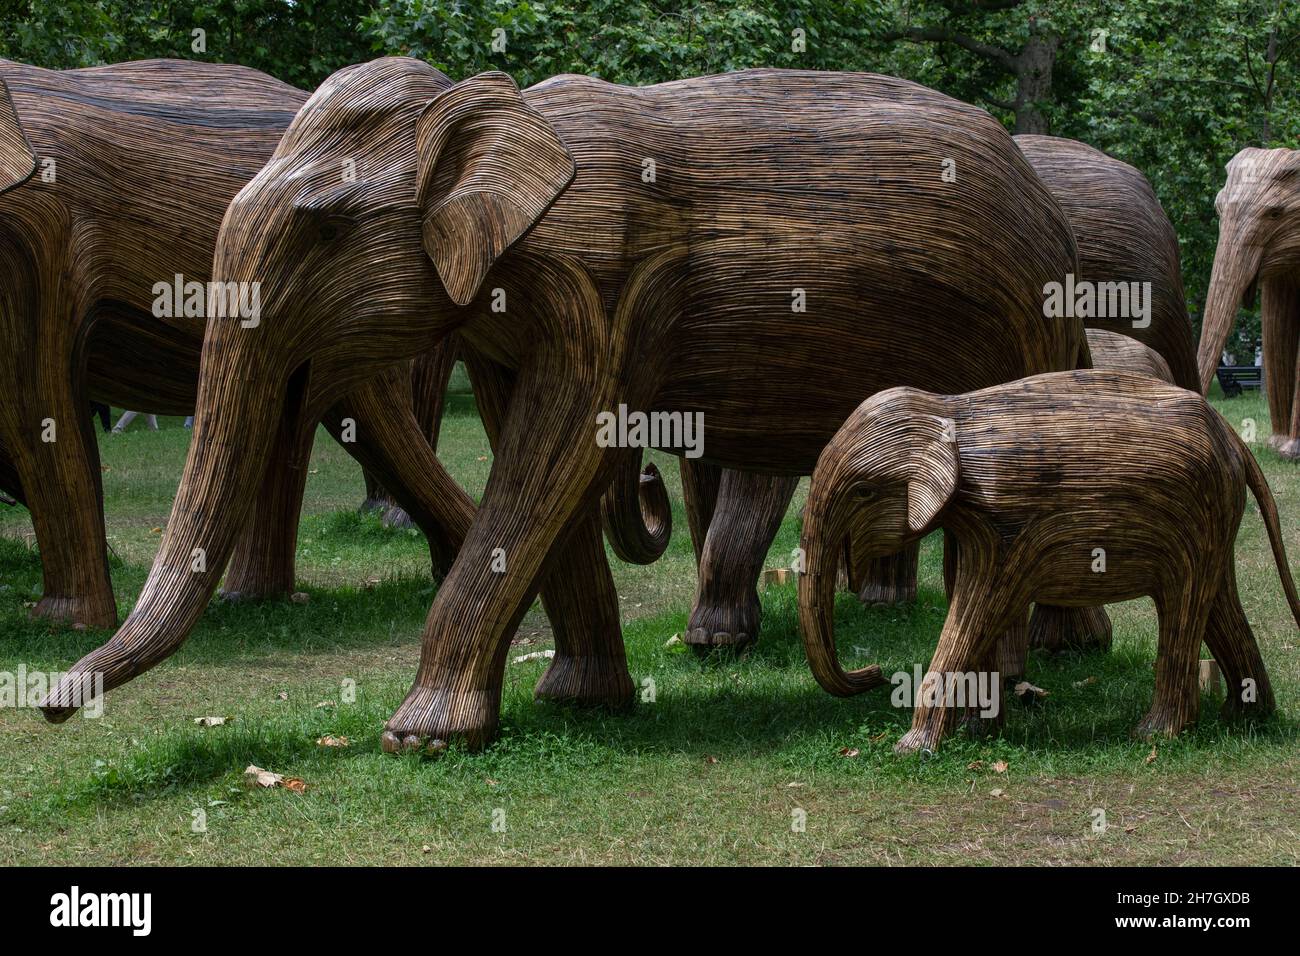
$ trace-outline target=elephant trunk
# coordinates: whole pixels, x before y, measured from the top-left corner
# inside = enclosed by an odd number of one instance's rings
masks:
[[[664,553],[671,535],[671,507],[663,481],[655,465],[650,462],[641,470],[639,454],[626,454],[616,467],[613,479],[601,502],[601,514],[605,533],[614,552],[623,561],[642,565],[652,563]]]
[[[1234,324],[1238,310],[1256,279],[1262,256],[1261,249],[1245,242],[1231,221],[1225,221],[1221,226],[1202,323],[1198,354],[1198,367],[1202,393],[1207,393]]]
[[[835,645],[833,620],[837,578],[843,545],[854,509],[851,480],[840,480],[833,461],[827,461],[825,454],[818,466],[805,511],[801,544],[806,568],[797,581],[800,627],[810,668],[818,683],[831,694],[847,697],[861,693],[886,683],[879,664],[845,672],[839,661]],[[830,477],[824,486],[819,479],[819,474]]]
[[[63,722],[83,704],[86,687],[108,690],[125,683],[164,660],[179,648],[204,610],[230,558],[234,543],[249,515],[277,435],[283,439],[294,426],[306,393],[307,365],[290,378],[286,395],[284,374],[270,365],[268,350],[249,343],[255,334],[219,319],[221,328],[212,323],[204,346],[195,424],[185,468],[158,553],[136,604],[115,635],[72,667],[39,705],[50,722]]]

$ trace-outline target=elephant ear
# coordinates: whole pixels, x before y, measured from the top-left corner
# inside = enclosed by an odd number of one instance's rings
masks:
[[[423,244],[452,300],[462,306],[474,299],[489,269],[510,246],[527,234],[572,181],[577,169],[567,148],[548,121],[525,103],[513,80],[505,73],[489,72],[462,81],[432,100],[417,122],[418,173],[417,202],[423,214]]]
[[[907,489],[908,524],[912,533],[919,533],[929,526],[952,498],[956,491],[959,471],[955,424],[952,419],[928,415],[919,415],[912,429],[914,442],[909,455]]]
[[[25,182],[36,170],[36,159],[18,117],[17,112],[7,87],[0,78],[0,194]]]

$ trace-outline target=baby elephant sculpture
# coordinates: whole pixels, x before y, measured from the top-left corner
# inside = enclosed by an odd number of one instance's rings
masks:
[[[1198,653],[1203,638],[1228,680],[1226,711],[1265,715],[1273,709],[1273,697],[1260,653],[1237,596],[1233,547],[1248,484],[1260,506],[1291,611],[1300,624],[1300,603],[1287,565],[1275,502],[1251,451],[1201,396],[1137,373],[1105,369],[1044,374],[964,395],[943,396],[908,388],[888,389],[861,404],[821,454],[810,488],[803,533],[809,571],[799,581],[800,620],[811,669],[821,685],[833,694],[849,696],[885,683],[879,665],[845,673],[838,662],[831,628],[839,545],[850,521],[866,521],[880,553],[891,553],[940,526],[957,548],[950,607],[937,650],[919,692],[911,729],[894,747],[899,752],[935,748],[959,716],[933,688],[993,667],[995,640],[1012,625],[1022,623],[1032,600],[1066,606],[1105,604],[1150,595],[1158,606],[1159,632],[1154,704],[1135,730],[1138,735],[1176,734],[1198,715]]]

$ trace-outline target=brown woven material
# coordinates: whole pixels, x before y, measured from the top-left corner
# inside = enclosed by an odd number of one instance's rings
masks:
[[[1241,305],[1251,305],[1258,287],[1261,318],[1263,376],[1272,428],[1269,444],[1283,457],[1300,460],[1300,212],[1300,150],[1247,148],[1238,153],[1226,166],[1227,180],[1216,199],[1220,230],[1203,319],[1198,359],[1200,388],[1207,394]],[[1248,355],[1238,364],[1249,364],[1254,355]]]
[[[1247,485],[1258,501],[1290,608],[1300,626],[1300,605],[1284,552],[1277,511],[1265,478],[1249,449],[1200,395],[1136,373],[1090,370],[1037,376],[965,395],[945,396],[909,389],[885,391],[862,404],[827,445],[812,478],[802,539],[809,570],[799,581],[800,620],[811,668],[822,687],[837,695],[855,694],[886,682],[878,665],[846,673],[838,663],[831,626],[840,543],[851,520],[869,523],[876,547],[887,553],[941,526],[956,546],[949,612],[924,684],[996,668],[998,635],[1023,623],[1031,600],[1062,606],[1092,605],[1151,596],[1160,616],[1155,695],[1151,710],[1135,730],[1138,735],[1175,734],[1196,717],[1199,703],[1198,662],[1202,638],[1227,676],[1228,711],[1267,715],[1274,703],[1263,661],[1237,596],[1233,549]],[[957,706],[935,706],[919,697],[911,730],[895,745],[898,751],[933,749],[963,715]]]
[[[1195,341],[1184,303],[1177,238],[1147,179],[1136,169],[1080,142],[1056,137],[1022,134],[1013,140],[1067,216],[1079,249],[1079,279],[1094,282],[1150,283],[1150,325],[1135,329],[1131,320],[1090,318],[1083,322],[1109,334],[1088,340],[1106,350],[1103,359],[1093,353],[1093,366],[1149,372],[1186,388],[1197,388]],[[688,639],[697,645],[736,645],[756,641],[759,613],[750,570],[762,566],[794,489],[788,482],[751,479],[746,483],[747,498],[721,506],[707,531],[720,542],[700,563],[698,592],[688,625]],[[870,542],[855,542],[852,533],[845,543],[846,584],[867,604],[910,603],[916,596],[917,548],[911,547],[899,555],[879,556]],[[1110,647],[1111,624],[1103,610],[1035,607],[1028,633],[1030,645],[1054,650]],[[921,370],[902,369],[892,377],[915,387],[932,388]],[[683,479],[688,516],[699,510],[692,501],[693,483]],[[733,622],[744,631],[745,641],[726,629]],[[753,528],[767,528],[766,537],[747,536]],[[744,520],[746,528],[730,527],[726,522]],[[1010,672],[1023,671],[1023,659]]]
[[[218,228],[230,198],[264,163],[306,95],[250,68],[161,60],[60,72],[0,60],[0,331],[7,345],[0,357],[0,443],[12,463],[9,471],[30,511],[43,563],[44,593],[33,613],[103,628],[117,622],[106,560],[98,451],[86,408],[89,399],[160,413],[187,414],[193,410],[204,318],[154,318],[154,284],[181,274],[188,280],[207,282]],[[259,533],[292,549],[292,530],[272,525]],[[52,421],[54,441],[43,440]]]
[[[416,683],[383,734],[388,749],[420,747],[454,738],[479,746],[495,736],[508,638],[541,585],[609,575],[596,531],[602,519],[632,557],[649,558],[665,539],[655,480],[637,481],[639,448],[600,446],[596,416],[625,409],[703,414],[705,458],[723,467],[791,476],[810,472],[821,449],[863,396],[915,373],[942,390],[989,385],[1036,371],[1072,368],[1087,351],[1080,323],[1042,316],[1042,289],[1079,267],[1068,223],[1001,125],[984,112],[905,81],[876,76],[757,70],[632,90],[585,77],[559,76],[521,94],[503,74],[483,74],[455,85],[420,61],[393,57],[339,72],[311,96],[268,165],[230,205],[214,260],[218,279],[261,282],[264,322],[252,333],[229,321],[208,324],[199,389],[200,416],[166,535],[141,600],[113,639],[75,666],[100,671],[111,688],[164,658],[179,642],[212,583],[187,573],[186,557],[196,545],[221,555],[251,506],[239,489],[266,455],[285,411],[303,401],[307,413],[397,360],[415,357],[455,329],[479,400],[498,404],[493,470],[472,527],[430,610]],[[543,594],[552,622],[570,631],[537,691],[543,695],[622,706],[632,698],[611,584],[569,604]],[[49,699],[56,717],[65,703],[62,687]],[[351,160],[355,181],[339,175]]]

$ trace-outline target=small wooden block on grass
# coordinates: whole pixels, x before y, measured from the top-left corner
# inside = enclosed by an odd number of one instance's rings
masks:
[[[773,584],[785,584],[794,580],[794,574],[789,568],[777,568],[764,570],[761,578],[761,582],[764,587]]]

